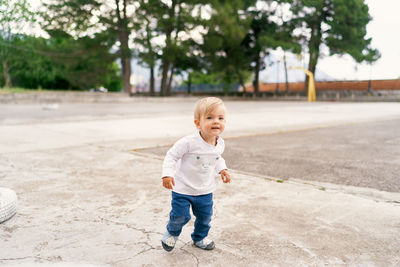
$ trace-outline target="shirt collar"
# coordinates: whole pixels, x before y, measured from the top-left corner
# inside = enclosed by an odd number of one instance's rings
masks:
[[[215,146],[208,143],[204,140],[200,134],[200,131],[197,131],[197,134],[198,136],[202,141],[203,142],[208,145],[213,147],[217,147],[218,146],[220,142],[219,141],[220,137],[218,135],[216,138],[216,142]]]

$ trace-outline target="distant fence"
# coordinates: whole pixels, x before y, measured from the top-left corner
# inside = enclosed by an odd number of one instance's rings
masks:
[[[400,90],[400,79],[393,79],[389,80],[379,80],[345,81],[316,81],[315,85],[317,92],[326,91],[368,91],[369,89],[374,90]],[[239,84],[230,85],[226,84],[191,84],[190,93],[224,93],[228,92],[231,93],[244,92]],[[259,91],[262,93],[286,92],[286,85],[285,81],[280,83],[259,83]],[[289,85],[289,91],[295,93],[301,93],[305,92],[305,82],[292,82],[287,85]],[[172,88],[172,92],[179,93],[188,93],[189,91],[188,85],[180,85]],[[246,92],[253,92],[254,90],[253,85],[246,86]]]
[[[238,92],[240,87],[239,84],[227,85],[229,84],[192,84],[190,88],[190,92],[193,93],[208,93],[210,92],[215,93],[232,92]],[[176,86],[172,88],[172,92],[183,92],[185,93],[189,91],[188,85],[179,85],[181,86]]]
[[[371,90],[400,90],[400,79],[393,79],[391,80],[378,80],[348,81],[326,81],[322,82],[316,81],[315,85],[317,91],[340,91],[349,90],[368,91],[369,85]],[[286,83],[259,83],[259,91],[262,92],[286,92]],[[290,82],[289,85],[289,90],[292,92],[305,92],[305,82]],[[253,92],[254,90],[253,85],[246,87],[246,92]]]

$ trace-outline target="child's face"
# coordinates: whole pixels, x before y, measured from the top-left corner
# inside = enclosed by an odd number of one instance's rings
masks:
[[[208,114],[204,116],[201,117],[200,120],[195,120],[195,122],[197,129],[199,129],[201,133],[207,137],[216,137],[220,135],[224,130],[226,121],[225,118],[225,107],[222,105],[218,105],[217,107]]]

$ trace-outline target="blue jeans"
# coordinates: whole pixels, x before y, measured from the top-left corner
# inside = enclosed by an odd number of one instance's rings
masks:
[[[170,213],[170,218],[167,227],[169,233],[174,236],[180,236],[183,226],[189,221],[191,217],[190,212],[190,207],[191,205],[193,214],[196,218],[194,225],[194,231],[191,235],[193,241],[195,242],[199,241],[203,239],[207,236],[210,229],[210,222],[212,217],[213,209],[213,193],[197,196],[186,195],[172,192],[172,199],[171,203],[172,209]]]

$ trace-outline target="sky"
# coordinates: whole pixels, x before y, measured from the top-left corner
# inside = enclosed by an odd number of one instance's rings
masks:
[[[342,56],[324,56],[318,61],[316,79],[319,76],[326,80],[357,80],[380,79],[396,79],[400,78],[400,36],[398,28],[400,27],[400,17],[399,13],[400,7],[400,0],[366,0],[372,20],[367,26],[367,37],[372,39],[371,45],[380,51],[381,57],[379,60],[371,65],[366,63],[358,64],[348,55]],[[273,82],[277,79],[281,80],[284,74],[282,62],[279,68],[270,67],[269,70],[260,74],[261,79],[265,82]],[[143,76],[148,71],[134,65],[133,71],[137,71],[136,76]],[[304,75],[298,71],[291,70],[290,75],[294,80],[298,75],[304,79]],[[295,56],[288,55],[287,57],[292,66],[298,65],[302,62],[295,62]],[[41,0],[31,0],[30,2],[33,7],[39,7]],[[272,60],[276,60],[282,57],[282,53],[277,52]]]

